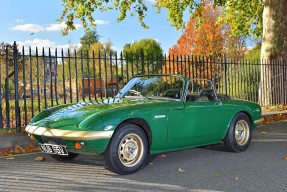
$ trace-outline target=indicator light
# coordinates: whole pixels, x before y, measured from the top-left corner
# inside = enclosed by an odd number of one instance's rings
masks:
[[[32,135],[30,135],[30,139],[31,141],[35,141],[35,137]]]
[[[77,149],[81,149],[82,146],[81,143],[77,142],[75,142],[75,148]]]

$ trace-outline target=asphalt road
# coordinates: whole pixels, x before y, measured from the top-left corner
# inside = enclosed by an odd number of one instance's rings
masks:
[[[253,140],[248,150],[242,153],[235,153],[227,152],[222,144],[201,148],[195,148],[156,156],[150,164],[135,174],[123,176],[114,174],[106,169],[103,157],[85,156],[80,156],[71,163],[62,163],[52,159],[48,155],[39,153],[16,156],[14,160],[9,160],[5,158],[0,158],[0,191],[96,191],[209,191],[277,191],[287,191],[287,160],[282,159],[287,156],[287,121],[282,123],[270,124],[259,127],[253,134]],[[42,156],[46,159],[43,161],[35,161],[36,156]]]

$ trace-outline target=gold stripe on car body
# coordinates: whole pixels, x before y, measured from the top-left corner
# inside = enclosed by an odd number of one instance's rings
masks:
[[[27,125],[25,129],[25,131],[29,134],[41,136],[52,137],[61,138],[67,140],[90,140],[103,139],[107,139],[112,137],[114,131],[83,131],[65,130],[55,129],[42,127],[30,125]]]

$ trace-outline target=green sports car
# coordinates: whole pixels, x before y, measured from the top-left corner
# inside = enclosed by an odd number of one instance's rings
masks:
[[[230,151],[239,152],[246,150],[250,143],[252,135],[252,130],[261,120],[261,108],[258,104],[246,101],[232,99],[226,95],[216,93],[215,85],[212,81],[204,79],[192,79],[179,75],[143,75],[132,78],[126,85],[115,97],[101,101],[92,101],[56,106],[43,111],[36,115],[27,126],[26,130],[31,138],[36,139],[41,145],[42,151],[61,161],[71,160],[79,154],[85,154],[104,155],[106,163],[109,169],[119,174],[127,174],[135,172],[145,165],[149,154],[153,154],[218,143],[222,141]]]

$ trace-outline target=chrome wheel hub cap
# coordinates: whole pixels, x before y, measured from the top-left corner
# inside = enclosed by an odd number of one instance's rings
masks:
[[[135,134],[128,134],[121,140],[118,151],[118,155],[120,160],[122,164],[128,167],[131,167],[136,165],[141,159],[143,155],[143,142],[139,136]]]
[[[246,144],[248,142],[250,131],[249,132],[249,127],[248,123],[244,120],[241,120],[237,122],[235,129],[235,138],[237,143],[242,146]]]

